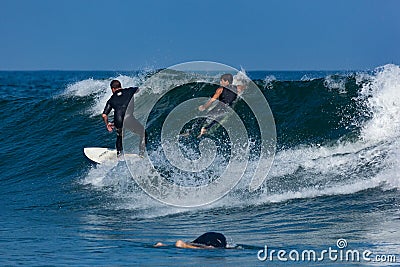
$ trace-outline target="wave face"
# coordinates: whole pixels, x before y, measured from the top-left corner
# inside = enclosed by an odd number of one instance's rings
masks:
[[[243,213],[254,219],[262,214],[270,216],[281,213],[284,224],[291,224],[284,218],[300,216],[294,203],[307,203],[317,201],[322,209],[332,207],[345,213],[348,208],[335,203],[336,199],[344,195],[351,199],[369,199],[367,203],[374,203],[374,198],[384,197],[382,202],[388,203],[394,200],[398,210],[398,192],[400,184],[400,68],[396,65],[385,65],[372,71],[354,72],[253,72],[247,73],[268,100],[276,124],[277,147],[274,161],[266,180],[256,192],[249,192],[246,187],[249,177],[245,177],[230,193],[216,202],[192,212],[186,209],[167,206],[152,199],[132,180],[131,175],[123,163],[94,166],[86,161],[81,148],[91,146],[114,147],[115,136],[106,131],[100,116],[106,102],[110,95],[109,84],[112,79],[119,79],[124,86],[142,86],[155,72],[0,72],[0,102],[3,112],[0,128],[1,178],[2,212],[23,228],[44,215],[52,224],[39,229],[58,229],[66,221],[72,225],[79,224],[71,219],[76,213],[85,227],[113,223],[112,217],[146,221],[150,225],[152,219],[161,222],[158,218],[163,218],[172,223],[185,223],[184,229],[188,234],[191,222],[185,218],[200,215],[199,221],[205,221],[198,229],[207,230],[206,223],[210,212],[225,214],[219,221],[229,229],[228,221],[236,220],[243,223],[250,223],[250,228],[262,227],[260,222],[248,222],[241,217]],[[135,94],[135,115],[147,128],[151,141],[147,149],[155,155],[159,170],[168,172],[169,166],[163,157],[157,137],[164,120],[170,110],[188,97],[178,90],[171,91],[163,99],[146,122],[142,111],[153,95],[163,93],[165,87],[155,84]],[[214,92],[215,86],[194,79],[198,93],[208,98]],[[195,139],[186,142],[186,156],[195,158],[198,154],[199,142]],[[257,143],[259,136],[257,124],[248,119],[247,127],[252,140]],[[252,114],[246,105],[239,103],[235,107],[236,112],[246,118]],[[92,239],[96,231],[80,228],[83,234]],[[179,182],[184,178],[177,172],[171,172],[169,177]],[[393,247],[398,249],[398,244],[386,231],[385,236],[392,240]],[[270,224],[279,233],[279,223],[270,220]],[[0,224],[5,229],[15,229],[6,221]],[[218,166],[225,166],[223,160],[212,165],[218,170]],[[27,233],[19,231],[17,235],[23,240]],[[356,226],[352,224],[343,226],[349,231]],[[25,211],[32,220],[22,220]],[[244,170],[233,167],[232,171],[240,173]],[[369,238],[379,240],[376,235],[370,234]],[[394,214],[396,210],[383,206]],[[129,212],[129,218],[123,217],[125,212]],[[245,235],[238,235],[238,239],[245,239]],[[102,222],[103,215],[110,221]],[[216,137],[225,133],[216,131]],[[74,234],[66,229],[68,237]],[[31,242],[41,242],[39,237]],[[175,237],[183,238],[176,231]],[[238,230],[230,229],[233,234]],[[149,244],[142,240],[142,245]]]
[[[272,169],[257,197],[246,195],[246,199],[260,203],[300,197],[352,193],[372,187],[383,186],[390,188],[398,188],[397,168],[398,164],[398,142],[400,122],[399,110],[400,100],[399,86],[400,67],[395,65],[386,65],[371,72],[337,73],[309,72],[248,73],[255,83],[262,91],[269,103],[275,120],[277,136],[277,153]],[[7,137],[7,141],[17,146],[4,146],[3,153],[17,154],[29,147],[32,155],[25,163],[23,158],[20,166],[29,166],[28,161],[42,162],[49,154],[57,166],[66,155],[75,162],[83,160],[80,151],[83,146],[114,146],[114,136],[106,132],[99,117],[111,92],[108,88],[111,79],[118,79],[126,86],[141,85],[151,76],[152,72],[118,74],[96,72],[97,78],[80,78],[94,74],[81,72],[58,72],[20,73],[16,76],[3,74],[1,85],[2,92],[0,102],[10,116],[5,116],[2,131],[9,132],[18,124],[19,133]],[[174,107],[183,101],[198,94],[205,97],[212,95],[216,86],[196,81],[196,89],[193,95],[184,94],[185,87],[169,92],[152,112],[147,122],[147,131],[150,136],[157,136],[165,118]],[[83,183],[103,186],[116,179],[102,167],[93,167],[82,178]],[[160,94],[167,89],[155,83],[151,88],[144,89],[135,97],[136,107],[135,115],[145,124],[141,111],[153,94]],[[245,120],[251,116],[251,112],[245,104],[239,102],[234,109]],[[259,138],[257,124],[248,120],[246,127],[252,140]],[[153,138],[148,147],[149,151],[158,152],[160,145],[159,140]],[[195,150],[200,143],[195,139],[187,142],[189,147]],[[160,156],[158,162],[160,169],[167,168],[167,162]],[[188,150],[186,155],[196,157],[192,150]],[[2,164],[6,166],[11,163],[6,160]],[[239,188],[240,194],[247,194]],[[24,80],[24,85],[17,80]]]
[[[398,164],[399,107],[400,103],[399,84],[399,65],[386,65],[371,72],[335,73],[313,72],[308,73],[294,72],[260,73],[260,72],[248,73],[267,99],[275,120],[277,135],[277,151],[274,163],[264,184],[256,195],[247,193],[239,186],[237,191],[215,205],[243,205],[243,197],[247,200],[246,204],[259,204],[298,198],[306,198],[324,195],[349,194],[375,187],[398,188],[397,168]],[[76,159],[76,151],[85,146],[114,146],[114,136],[106,133],[99,118],[106,101],[111,94],[108,88],[110,81],[115,78],[121,80],[122,84],[127,86],[143,84],[152,74],[147,72],[118,74],[106,73],[97,73],[98,78],[80,79],[69,73],[77,81],[71,82],[62,74],[65,84],[53,85],[49,78],[48,87],[41,81],[43,88],[35,88],[35,97],[30,97],[20,91],[21,96],[11,100],[8,94],[3,95],[1,100],[7,109],[20,110],[23,102],[32,101],[32,107],[26,116],[19,116],[18,124],[28,129],[35,120],[35,130],[28,132],[34,139],[43,139],[43,128],[52,139],[68,141],[63,152]],[[115,192],[120,197],[132,196],[134,200],[128,200],[125,204],[129,206],[140,203],[153,203],[138,187],[135,192],[126,192],[125,187],[130,185],[129,173],[120,166],[92,167],[82,178],[82,184],[90,184],[100,188],[123,183],[128,183]],[[168,94],[153,112],[147,122],[148,135],[157,135],[166,117],[172,108],[189,97],[177,89]],[[145,125],[141,107],[146,105],[153,94],[160,94],[167,89],[155,83],[151,88],[143,89],[136,97],[136,115]],[[202,92],[202,96],[211,96],[216,86],[196,81],[197,92]],[[49,151],[54,157],[62,157],[55,146],[45,142],[44,149]],[[245,105],[239,103],[235,111],[245,117],[251,113]],[[257,138],[258,129],[256,124],[247,124],[251,137]],[[169,168],[168,164],[161,155],[157,162],[160,170]],[[148,148],[152,151],[159,152],[159,142],[153,140]],[[199,143],[194,139],[189,146],[195,150]],[[7,116],[5,124],[9,125],[15,118]],[[112,172],[117,167],[116,173],[126,172],[126,178]],[[71,127],[71,121],[80,127]],[[192,150],[188,150],[187,154],[190,158]],[[171,175],[179,175],[175,172]]]

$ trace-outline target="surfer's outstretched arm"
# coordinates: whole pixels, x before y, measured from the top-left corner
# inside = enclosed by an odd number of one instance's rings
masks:
[[[176,247],[181,248],[187,248],[198,249],[211,248],[215,248],[212,246],[207,246],[207,245],[191,243],[182,241],[183,240],[178,240],[175,244]]]
[[[212,103],[218,99],[222,93],[223,89],[221,86],[220,88],[218,88],[212,98],[208,100],[208,102],[206,104],[199,106],[199,111],[203,111],[210,107]]]
[[[175,247],[180,248],[186,248],[197,249],[214,248],[213,246],[209,246],[201,244],[196,244],[188,242],[185,242],[181,240],[177,240],[175,244]],[[152,246],[155,247],[164,247],[169,246],[161,242],[157,242],[157,243]]]

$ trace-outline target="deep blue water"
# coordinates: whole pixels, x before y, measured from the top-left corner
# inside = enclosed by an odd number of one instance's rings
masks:
[[[337,249],[337,239],[346,239],[349,249],[362,251],[369,250],[375,255],[395,255],[397,264],[360,261],[359,265],[399,265],[400,261],[400,163],[400,66],[387,65],[370,72],[248,72],[249,76],[260,89],[269,103],[276,125],[277,149],[274,162],[266,180],[260,189],[252,194],[238,187],[217,202],[197,208],[179,208],[163,204],[151,198],[138,187],[123,162],[113,165],[94,165],[85,158],[81,149],[91,146],[113,147],[115,136],[106,131],[100,116],[105,103],[110,95],[108,85],[111,79],[118,78],[126,86],[142,85],[152,74],[140,72],[0,72],[0,102],[3,112],[0,127],[1,150],[0,201],[0,265],[57,266],[67,265],[84,266],[176,266],[258,266],[288,264],[276,259],[263,262],[257,259],[257,253],[267,245],[269,249],[321,251],[330,247]],[[225,234],[229,244],[237,248],[225,250],[189,250],[175,248],[173,244],[178,239],[189,241],[207,231],[218,231]],[[162,125],[164,115],[184,97],[173,93],[158,108],[148,127],[150,134]],[[135,96],[139,121],[141,109],[153,94],[150,89]],[[324,262],[298,261],[298,265],[343,265],[350,262],[332,261],[326,258]],[[215,87],[207,86],[198,89],[208,95],[212,94]],[[163,248],[152,248],[158,240],[170,245]],[[237,113],[246,114],[247,107],[237,104]],[[157,142],[152,142],[148,149],[157,151]],[[258,130],[249,123],[250,132]]]

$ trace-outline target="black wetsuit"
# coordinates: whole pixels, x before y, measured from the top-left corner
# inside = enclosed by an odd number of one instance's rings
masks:
[[[132,99],[134,94],[138,91],[138,87],[129,87],[131,88],[122,89],[115,91],[107,102],[105,107],[103,113],[107,115],[114,109],[114,122],[113,122],[117,132],[117,139],[116,143],[117,153],[120,154],[122,150],[122,132],[124,124],[124,117],[125,119],[125,127],[131,131],[139,135],[141,139],[139,149],[140,153],[143,153],[144,149],[144,128],[141,124],[133,115],[133,111],[134,107]]]
[[[236,100],[237,96],[236,90],[237,91],[236,87],[232,86],[231,85],[229,89],[224,87],[222,92],[218,99],[220,101],[225,104],[229,106],[231,106],[234,101]]]
[[[223,234],[215,232],[208,232],[204,234],[203,234],[193,241],[190,243],[200,244],[208,246],[212,246],[216,248],[226,248],[227,244],[225,236]]]
[[[230,85],[230,89],[223,87],[223,90],[218,99],[220,101],[207,115],[211,117],[213,119],[210,123],[209,119],[204,127],[207,131],[208,130],[214,125],[218,122],[217,121],[216,119],[224,116],[227,111],[228,111],[227,106],[231,106],[236,99],[237,98],[236,87]]]

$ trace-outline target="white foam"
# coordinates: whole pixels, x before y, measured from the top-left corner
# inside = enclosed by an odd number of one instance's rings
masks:
[[[272,83],[278,79],[273,75],[269,75],[265,77],[264,80],[264,84],[265,84],[264,88],[267,89],[273,89],[273,85]]]
[[[241,68],[241,70],[233,76],[233,80],[232,84],[234,85],[238,85],[247,86],[251,80],[250,79],[246,73],[245,69],[243,68]]]
[[[350,183],[338,184],[322,189],[318,187],[316,188],[313,187],[299,190],[297,191],[288,191],[284,193],[267,195],[263,195],[260,200],[256,201],[259,203],[271,202],[272,203],[278,202],[282,202],[294,199],[299,199],[312,198],[321,196],[340,195],[352,194],[358,192],[368,189],[377,187],[383,184],[379,179],[372,179],[366,181],[364,180],[354,181]]]
[[[154,199],[137,186],[129,172],[129,170],[124,161],[114,161],[107,164],[103,164],[92,167],[79,183],[89,186],[93,190],[103,191],[107,196],[114,200],[102,203],[106,209],[121,210],[128,210],[135,211],[135,217],[146,218],[150,218],[163,216],[180,213],[188,211],[188,209],[175,207],[166,205]]]
[[[384,189],[400,188],[400,143],[398,139],[400,135],[400,67],[395,65],[387,65],[377,69],[373,75],[361,74],[357,75],[357,83],[363,86],[356,100],[364,113],[368,115],[370,119],[366,121],[360,118],[361,133],[359,140],[351,142],[340,141],[332,145],[322,145],[318,144],[285,149],[276,154],[274,163],[269,174],[269,179],[264,185],[262,197],[256,201],[257,203],[286,201],[290,199],[314,197],[328,195],[350,194],[371,188],[380,187]],[[337,90],[341,93],[346,91],[344,80],[325,79],[325,84],[328,88]],[[296,183],[291,187],[287,185],[284,189],[280,188],[287,178],[296,176]]]
[[[290,190],[286,193],[271,196],[264,198],[273,201],[278,201],[293,198],[301,198],[335,194],[348,194],[383,185],[387,188],[400,188],[400,161],[400,149],[398,138],[400,134],[400,67],[395,65],[387,65],[377,69],[373,75],[361,74],[358,83],[363,85],[359,96],[356,100],[360,102],[358,106],[366,108],[363,112],[367,113],[371,119],[365,122],[361,119],[362,127],[360,139],[354,142],[339,142],[334,145],[315,145],[286,149],[277,153],[269,175],[270,179],[283,178],[292,175],[301,170],[314,176],[314,180],[323,177],[347,176],[349,179],[336,182],[332,187],[328,186],[324,188],[304,188],[297,190]],[[362,169],[369,169],[365,166],[372,166],[370,170],[363,173]],[[337,89],[341,90],[342,85],[338,84]]]
[[[388,153],[387,157],[386,158],[386,168],[374,177],[377,181],[383,182],[386,189],[390,190],[391,189],[400,189],[400,163],[399,165],[400,157],[400,141],[398,140],[397,140],[391,144],[391,149]]]
[[[336,90],[339,94],[343,94],[347,93],[346,86],[345,88],[347,78],[344,76],[340,76],[330,75],[326,77],[324,81],[324,86],[330,90]]]
[[[98,94],[100,89],[107,87],[107,81],[103,80],[103,81],[99,80],[95,80],[92,78],[88,78],[90,79],[83,80],[69,85],[66,89],[64,94],[67,95],[73,96],[82,97],[88,96],[94,94]]]
[[[395,65],[386,65],[377,69],[375,74],[370,81],[363,86],[361,91],[360,100],[365,102],[366,106],[372,117],[370,121],[365,124],[361,135],[364,140],[371,141],[379,141],[391,139],[400,136],[400,67]]]

